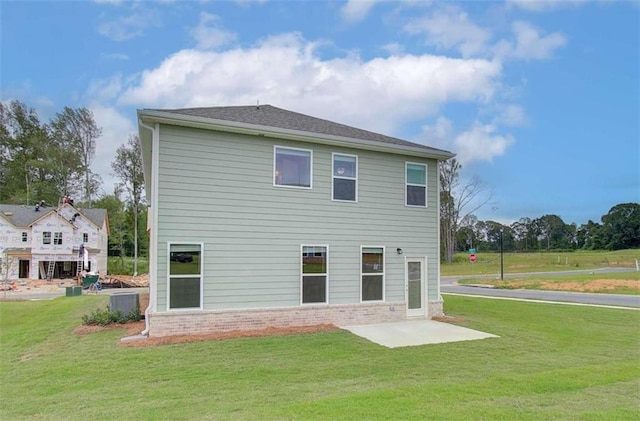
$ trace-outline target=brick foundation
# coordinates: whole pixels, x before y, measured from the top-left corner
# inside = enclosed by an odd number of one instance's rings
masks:
[[[204,334],[248,330],[256,330],[272,327],[308,326],[322,324],[332,324],[343,326],[401,321],[406,319],[406,302],[387,302],[383,303],[307,306],[287,308],[226,310],[212,311],[178,311],[149,314],[150,337],[157,337],[192,334]]]

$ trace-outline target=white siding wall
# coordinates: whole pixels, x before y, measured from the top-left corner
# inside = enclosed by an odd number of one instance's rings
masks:
[[[405,301],[404,256],[427,256],[428,300],[437,300],[437,273],[438,266],[436,161],[351,149],[174,127],[162,125],[160,131],[158,217],[158,312],[167,310],[167,241],[204,242],[204,309],[215,309],[299,306],[300,302],[300,245],[329,245],[329,304],[360,303],[360,245],[386,245],[386,301]],[[273,144],[313,149],[313,190],[273,187]],[[358,203],[335,202],[331,200],[331,152],[358,155]],[[427,209],[405,207],[405,161],[428,163],[428,205]],[[402,257],[395,252],[398,247],[404,249]]]

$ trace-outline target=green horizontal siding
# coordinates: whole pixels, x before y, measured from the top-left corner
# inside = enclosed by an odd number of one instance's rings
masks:
[[[205,309],[295,306],[300,304],[300,244],[329,245],[329,302],[334,304],[360,302],[360,245],[387,245],[386,265],[386,301],[404,301],[404,256],[428,255],[429,299],[436,299],[437,271],[437,162],[409,157],[266,138],[245,136],[161,125],[160,129],[158,216],[158,310],[166,309],[166,277],[167,241],[204,242]],[[313,190],[273,187],[273,144],[313,149]],[[358,203],[335,202],[331,200],[331,152],[358,155]],[[410,208],[404,206],[405,161],[428,163],[428,208]],[[397,255],[396,247],[403,248],[403,256]]]

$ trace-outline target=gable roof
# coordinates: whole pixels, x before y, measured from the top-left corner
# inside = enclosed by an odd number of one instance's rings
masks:
[[[42,218],[56,209],[55,207],[41,207],[39,212],[35,212],[35,206],[0,204],[0,215],[10,222],[16,227],[28,227],[36,221]],[[79,208],[74,208],[88,219],[99,228],[102,228],[104,222],[107,217],[107,213],[106,209],[90,208],[85,209]]]
[[[173,109],[146,109],[138,111],[139,118],[167,123],[174,119],[173,124],[180,122],[184,125],[197,127],[197,123],[231,127],[258,130],[271,127],[275,133],[297,135],[311,141],[320,139],[333,140],[343,144],[376,145],[390,151],[400,149],[406,152],[413,151],[422,153],[436,159],[447,159],[455,155],[447,151],[342,124],[322,119],[268,105],[258,106],[237,106]]]

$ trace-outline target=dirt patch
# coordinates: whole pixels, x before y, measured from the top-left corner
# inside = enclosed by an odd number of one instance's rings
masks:
[[[320,325],[279,328],[275,327],[257,330],[238,331],[224,332],[212,334],[192,335],[185,335],[143,339],[124,342],[119,342],[119,345],[130,347],[144,347],[195,342],[217,340],[221,340],[241,338],[271,336],[279,336],[334,331],[340,329],[336,326],[331,324],[322,324]]]
[[[623,288],[634,290],[640,290],[640,282],[631,280],[609,279],[599,279],[581,283],[579,282],[565,282],[543,281],[540,284],[543,289],[582,292],[601,292]]]
[[[460,324],[466,322],[466,319],[459,317],[449,316],[443,315],[445,316],[436,317],[432,317],[432,320],[442,322],[454,324]]]

